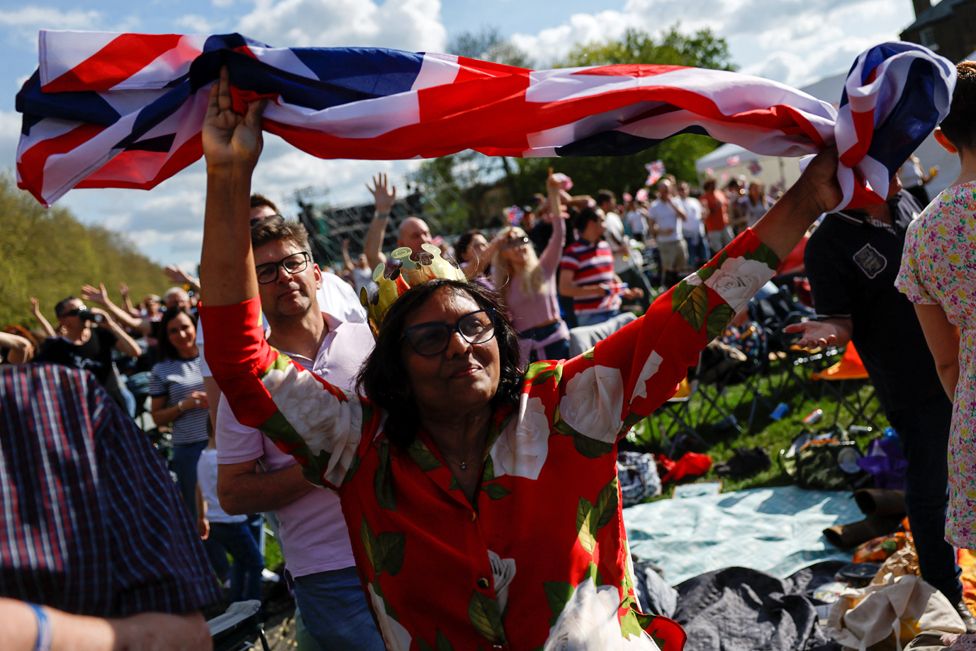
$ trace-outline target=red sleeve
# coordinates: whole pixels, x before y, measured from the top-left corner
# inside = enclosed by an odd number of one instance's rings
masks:
[[[217,306],[200,305],[200,316],[205,325],[205,357],[215,379],[231,405],[235,415],[241,423],[253,427],[259,427],[273,416],[277,409],[269,393],[260,380],[262,376],[274,363],[278,354],[266,341],[261,324],[260,299],[254,298],[238,304]]]
[[[560,405],[562,419],[580,434],[606,441],[623,432],[635,421],[651,413],[674,393],[677,385],[697,362],[699,354],[709,341],[719,335],[737,312],[744,309],[750,298],[773,276],[778,260],[772,250],[762,244],[751,230],[747,230],[698,271],[656,299],[643,316],[597,344],[594,349],[565,362],[560,390],[565,396]]]

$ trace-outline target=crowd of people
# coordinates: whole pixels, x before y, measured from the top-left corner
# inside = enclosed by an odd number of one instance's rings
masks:
[[[887,204],[838,211],[835,152],[818,155],[793,187],[772,197],[758,180],[704,178],[700,190],[671,176],[638,193],[573,195],[568,177],[553,173],[517,220],[495,231],[470,230],[449,243],[417,215],[398,222],[396,252],[381,251],[397,190],[382,173],[367,186],[376,206],[361,252],[355,259],[346,241],[337,274],[315,263],[305,230],[249,185],[261,152],[261,104],[251,103],[243,116],[232,109],[226,71],[212,92],[202,134],[208,184],[200,278],[168,268],[176,287],[133,304],[125,285],[116,302],[104,285],[85,285],[53,306],[53,325],[33,298],[34,324],[0,333],[0,440],[3,513],[16,514],[0,544],[0,616],[18,635],[11,648],[66,648],[66,639],[125,640],[131,648],[206,648],[202,609],[215,602],[261,599],[264,519],[279,539],[305,649],[509,648],[681,648],[685,635],[673,621],[641,614],[633,589],[616,476],[616,444],[636,421],[649,415],[670,396],[715,331],[733,320],[803,239],[816,316],[789,328],[801,346],[855,343],[909,460],[906,499],[922,576],[955,604],[968,627],[976,627],[964,604],[954,548],[976,549],[976,221],[976,63],[961,63],[952,109],[935,138],[960,158],[963,173],[927,207],[895,181]],[[570,356],[570,334],[612,323],[623,310],[643,315],[579,356]],[[166,466],[142,429],[146,415],[162,438]]]

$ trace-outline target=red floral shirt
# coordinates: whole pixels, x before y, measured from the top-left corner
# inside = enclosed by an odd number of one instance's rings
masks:
[[[338,489],[362,582],[389,649],[652,649],[679,650],[685,633],[672,621],[640,614],[634,597],[615,461],[617,438],[670,397],[707,342],[722,332],[732,317],[773,274],[777,257],[747,230],[703,268],[657,299],[645,314],[576,359],[534,363],[526,373],[520,405],[496,410],[476,503],[470,504],[455,482],[447,463],[423,431],[405,451],[391,444],[383,434],[384,414],[364,398],[331,386],[266,344],[259,323],[259,301],[202,309],[207,331],[223,333],[207,346],[208,363],[241,422],[259,428],[302,464],[307,478]]]

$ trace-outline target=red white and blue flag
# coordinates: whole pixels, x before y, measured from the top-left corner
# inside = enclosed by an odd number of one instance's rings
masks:
[[[777,82],[732,72],[663,65],[618,65],[548,70],[530,70],[450,55],[371,48],[273,48],[238,35],[196,36],[43,31],[39,35],[40,66],[17,95],[16,108],[24,117],[17,157],[18,184],[48,205],[74,187],[151,188],[201,157],[200,130],[210,86],[227,65],[237,106],[260,96],[271,99],[264,114],[263,128],[318,158],[397,159],[441,156],[470,148],[489,155],[532,157],[632,154],[679,133],[705,134],[765,155],[805,156],[836,143],[840,156],[839,177],[847,205],[883,198],[896,169],[947,114],[956,73],[952,63],[920,46],[901,42],[881,44],[860,55],[851,70],[838,108]]]

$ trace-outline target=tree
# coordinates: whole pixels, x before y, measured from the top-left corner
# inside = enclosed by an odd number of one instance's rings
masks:
[[[697,177],[693,162],[715,148],[718,142],[705,136],[678,135],[634,155],[610,157],[570,157],[555,159],[521,159],[491,158],[472,152],[464,152],[424,163],[413,178],[433,204],[433,210],[447,228],[461,230],[489,225],[497,216],[498,206],[527,202],[531,195],[544,189],[547,168],[552,167],[570,175],[574,181],[574,192],[593,194],[601,188],[634,192],[643,186],[646,179],[645,163],[661,159],[668,171],[680,179],[692,181]],[[578,45],[572,49],[562,65],[571,67],[637,63],[679,65],[728,70],[734,70],[727,42],[706,28],[690,34],[682,33],[678,24],[657,35],[634,29],[627,30],[621,38]],[[487,28],[478,33],[466,32],[452,42],[451,51],[461,55],[484,59],[509,52],[497,29]],[[498,62],[528,66],[517,58],[508,60],[494,59]],[[508,194],[503,198],[498,197],[499,188]]]
[[[498,28],[493,26],[485,26],[478,32],[467,31],[460,34],[449,43],[447,52],[461,56],[526,68],[531,68],[533,64],[528,54],[506,39],[502,37]]]
[[[709,29],[702,29],[690,35],[682,34],[677,23],[669,28],[657,39],[647,32],[629,28],[620,39],[579,45],[571,50],[565,62],[565,66],[588,66],[637,63],[680,65],[714,69],[735,70],[726,40],[717,36]]]
[[[424,162],[411,178],[421,189],[428,203],[427,207],[449,232],[461,232],[469,228],[489,225],[499,204],[496,190],[499,180],[504,184],[507,197],[515,196],[517,188],[516,166],[508,157],[490,157],[471,150]],[[448,52],[461,56],[530,69],[533,63],[527,54],[502,36],[497,27],[487,26],[479,32],[463,32],[450,42]]]
[[[134,300],[149,292],[160,293],[168,284],[162,268],[139,253],[125,237],[101,227],[82,225],[68,210],[61,208],[45,209],[26,193],[17,189],[8,174],[0,173],[0,213],[3,217],[3,227],[0,231],[0,327],[16,322],[32,328],[36,325],[30,313],[29,296],[36,296],[49,320],[53,321],[53,307],[58,300],[79,293],[81,285],[105,282],[107,289],[115,294],[121,282],[128,284]]]

